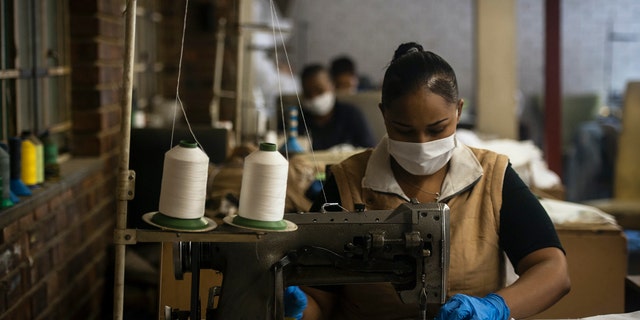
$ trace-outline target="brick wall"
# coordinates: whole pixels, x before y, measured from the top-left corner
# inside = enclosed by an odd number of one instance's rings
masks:
[[[54,182],[47,185],[41,190],[36,190],[31,201],[25,200],[16,209],[21,215],[3,228],[0,249],[0,292],[3,298],[0,302],[0,319],[101,319],[105,312],[105,293],[111,285],[107,280],[112,259],[106,248],[110,245],[114,228],[112,216],[115,209],[113,200],[105,194],[113,194],[111,185],[101,169],[102,161],[96,160],[81,162],[80,167],[70,168],[64,172],[68,185]],[[70,174],[77,178],[69,180]]]
[[[63,173],[60,181],[48,181],[28,199],[0,214],[0,319],[107,319],[112,317],[113,261],[112,243],[116,209],[115,195],[116,177],[120,144],[121,96],[124,28],[123,1],[103,0],[69,0],[70,49],[72,74],[71,97],[72,121],[72,152],[74,158],[63,165]]]
[[[0,214],[0,319],[111,319],[113,310],[113,234],[116,211],[115,195],[121,136],[121,109],[122,71],[124,47],[124,1],[102,0],[68,0],[70,35],[72,134],[72,153],[75,158],[62,165],[62,178],[58,181],[48,181],[28,199]],[[226,16],[230,26],[234,24],[237,9],[237,1],[192,0],[191,4],[182,72],[181,95],[193,123],[209,123],[208,107],[212,97],[212,84],[215,44],[216,21],[221,16]],[[161,0],[163,19],[159,54],[165,65],[163,82],[164,96],[174,98],[183,14],[183,1]],[[230,31],[227,38],[223,79],[223,90],[233,90],[235,86],[235,43],[234,32]],[[222,119],[233,119],[235,102],[230,98],[223,102]]]
[[[79,0],[70,0],[70,28],[71,36],[70,47],[72,71],[72,92],[73,154],[79,156],[98,156],[114,159],[119,151],[121,109],[120,111],[122,77],[124,25],[122,1],[94,0],[87,1]]]

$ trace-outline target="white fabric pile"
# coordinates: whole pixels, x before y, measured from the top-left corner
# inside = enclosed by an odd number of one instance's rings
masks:
[[[555,225],[585,225],[616,224],[615,218],[611,215],[604,212],[596,207],[575,203],[550,199],[540,199],[540,202],[547,212],[549,216]]]
[[[509,139],[481,139],[475,132],[465,129],[458,129],[456,132],[456,137],[467,146],[491,150],[508,156],[513,168],[528,186],[543,189],[551,188],[560,185],[561,181],[558,175],[549,169],[542,155],[542,151],[530,140],[524,141],[520,141]]]

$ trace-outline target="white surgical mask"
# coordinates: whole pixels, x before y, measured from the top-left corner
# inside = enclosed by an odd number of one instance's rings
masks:
[[[423,143],[418,143],[406,142],[388,139],[388,152],[396,161],[400,166],[412,174],[417,175],[429,175],[433,174],[445,166],[450,159],[456,146],[455,133],[448,137]]]
[[[328,114],[332,109],[334,105],[335,101],[335,95],[332,91],[328,91],[312,99],[305,100],[303,104],[303,109],[313,115],[319,116],[323,116]]]

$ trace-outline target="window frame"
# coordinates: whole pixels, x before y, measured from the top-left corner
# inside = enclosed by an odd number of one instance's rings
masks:
[[[0,116],[0,140],[7,141],[10,137],[19,136],[25,131],[30,131],[40,135],[47,132],[58,145],[60,155],[68,154],[71,136],[71,75],[70,56],[69,5],[68,0],[0,0],[0,16],[2,20],[0,27],[0,45],[2,49],[0,60],[0,97],[1,101]]]

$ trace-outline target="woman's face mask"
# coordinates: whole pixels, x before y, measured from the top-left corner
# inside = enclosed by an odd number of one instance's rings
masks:
[[[414,175],[429,175],[433,174],[445,166],[450,159],[456,146],[455,133],[445,138],[422,143],[406,142],[388,139],[388,152],[402,168]]]
[[[305,100],[303,104],[303,110],[313,115],[319,116],[323,116],[328,114],[332,109],[334,105],[335,101],[335,95],[332,91],[328,91],[324,93],[311,99]]]

